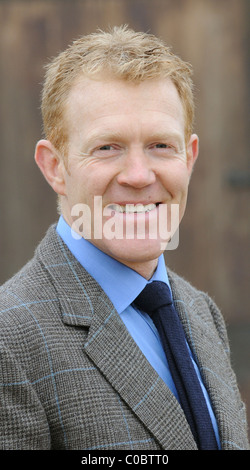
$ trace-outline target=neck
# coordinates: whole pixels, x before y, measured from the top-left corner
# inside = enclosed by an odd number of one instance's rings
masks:
[[[157,267],[158,261],[158,257],[157,259],[151,260],[147,262],[142,263],[124,262],[124,260],[116,260],[118,261],[135,271],[147,280],[151,279]]]

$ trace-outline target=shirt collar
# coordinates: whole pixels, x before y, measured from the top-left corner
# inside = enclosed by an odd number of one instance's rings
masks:
[[[148,281],[135,271],[116,260],[103,252],[87,240],[75,233],[61,215],[57,225],[57,231],[74,256],[86,270],[99,284],[110,299],[119,314],[123,311],[130,305],[143,289],[146,285]],[[161,255],[158,260],[157,268],[149,282],[156,280],[161,280],[169,285],[169,283],[163,255]]]

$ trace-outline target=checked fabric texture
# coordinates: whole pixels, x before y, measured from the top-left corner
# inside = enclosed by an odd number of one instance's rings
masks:
[[[53,224],[37,248],[32,259],[19,272],[0,288],[0,450],[148,450],[197,450],[197,446],[180,404],[147,360],[129,333],[110,300],[97,282],[86,272],[57,234]],[[216,416],[223,450],[248,449],[245,407],[240,397],[235,375],[231,367],[226,329],[221,313],[209,296],[193,287],[182,278],[168,270],[168,274],[175,304],[184,327],[186,336],[197,361]]]

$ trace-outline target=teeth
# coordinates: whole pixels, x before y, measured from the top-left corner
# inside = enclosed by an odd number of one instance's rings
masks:
[[[122,205],[114,204],[110,205],[109,207],[117,212],[124,213],[143,213],[148,212],[156,208],[156,204],[151,204],[147,204],[146,205],[140,204],[135,204],[137,205],[131,204]]]

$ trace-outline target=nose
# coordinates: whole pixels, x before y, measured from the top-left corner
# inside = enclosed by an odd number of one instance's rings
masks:
[[[140,189],[145,187],[154,183],[156,179],[156,175],[152,166],[152,162],[149,156],[147,156],[143,150],[137,147],[136,147],[126,152],[126,154],[122,160],[122,167],[117,177],[118,184],[125,186],[129,186]]]

